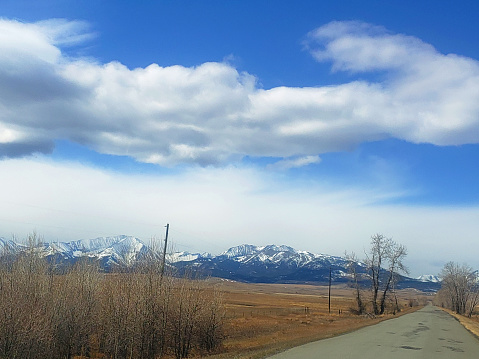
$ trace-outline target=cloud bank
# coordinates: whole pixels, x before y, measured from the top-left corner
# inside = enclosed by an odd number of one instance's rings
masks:
[[[179,164],[222,165],[245,156],[281,158],[285,167],[311,163],[322,153],[348,150],[366,141],[396,138],[415,143],[429,143],[437,145],[456,145],[479,142],[479,64],[477,60],[453,54],[441,54],[431,46],[414,37],[390,33],[382,28],[359,22],[333,22],[308,33],[306,46],[316,60],[331,62],[333,71],[347,71],[351,76],[377,74],[381,81],[354,81],[333,86],[260,88],[254,76],[225,63],[206,63],[193,67],[151,65],[145,68],[130,69],[118,62],[102,64],[89,59],[67,56],[62,50],[92,37],[85,23],[53,20],[30,24],[3,19],[0,24],[0,156],[5,158],[52,152],[55,140],[69,140],[83,145],[100,153],[129,156],[141,162],[172,166]]]
[[[478,268],[479,262],[476,251],[464,251],[465,248],[475,248],[477,241],[477,220],[479,211],[477,207],[436,208],[377,204],[377,198],[394,198],[397,193],[377,188],[373,191],[357,188],[339,189],[308,180],[307,185],[291,186],[274,173],[252,168],[241,168],[230,166],[218,168],[190,168],[179,173],[167,175],[121,174],[70,162],[56,162],[43,158],[25,158],[0,161],[0,196],[2,200],[0,210],[0,237],[10,238],[12,233],[22,239],[34,229],[48,241],[66,241],[121,234],[134,235],[147,242],[153,237],[164,238],[166,222],[170,223],[170,239],[176,249],[194,252],[208,251],[218,254],[230,247],[244,243],[259,245],[273,244],[286,244],[298,249],[343,256],[345,250],[355,251],[361,258],[373,233],[383,233],[408,247],[407,263],[414,275],[437,273],[447,261],[466,262]]]

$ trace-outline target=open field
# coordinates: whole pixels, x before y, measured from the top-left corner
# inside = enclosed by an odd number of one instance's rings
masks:
[[[284,284],[249,284],[233,282],[223,282],[220,286],[223,293],[226,313],[225,325],[226,337],[221,353],[210,357],[215,359],[232,358],[260,358],[291,347],[315,340],[330,337],[394,317],[392,313],[376,318],[354,315],[349,312],[349,308],[353,305],[353,294],[351,289],[344,286],[332,286],[331,313],[328,312],[328,288],[324,286]],[[416,304],[423,304],[432,298],[423,293],[412,290],[403,290],[398,293],[400,304],[403,309],[400,314],[410,312],[420,307],[409,308],[409,302],[412,298]]]

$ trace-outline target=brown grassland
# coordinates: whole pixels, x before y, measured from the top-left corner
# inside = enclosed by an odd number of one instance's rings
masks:
[[[399,302],[402,309],[400,313],[388,313],[379,317],[354,315],[349,310],[353,305],[353,291],[345,285],[333,286],[331,296],[331,314],[328,310],[328,286],[285,284],[251,284],[232,282],[223,282],[220,286],[225,307],[225,338],[220,353],[209,357],[215,359],[236,358],[240,359],[253,358],[262,358],[288,348],[316,340],[327,338],[380,322],[389,318],[416,310],[432,298],[423,293],[412,290],[398,291]]]

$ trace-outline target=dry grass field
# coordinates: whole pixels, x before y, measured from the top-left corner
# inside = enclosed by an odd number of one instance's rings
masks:
[[[279,351],[308,342],[341,334],[394,317],[392,313],[377,318],[353,315],[349,310],[353,304],[353,291],[345,286],[332,286],[331,314],[328,310],[328,288],[324,286],[283,284],[249,284],[233,282],[223,282],[220,286],[224,296],[225,310],[225,332],[226,338],[220,354],[212,355],[212,359],[236,358],[240,359],[253,358],[261,358]],[[411,308],[408,303],[412,300],[418,304],[423,304],[431,298],[420,292],[412,290],[398,292],[400,304],[403,309],[400,314],[416,310],[419,306]]]

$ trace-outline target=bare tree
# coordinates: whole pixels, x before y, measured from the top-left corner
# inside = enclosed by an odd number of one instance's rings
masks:
[[[359,260],[354,252],[350,254],[346,253],[345,252],[345,256],[348,262],[347,267],[349,273],[351,277],[353,287],[355,291],[355,296],[356,308],[351,308],[352,312],[354,312],[359,315],[363,314],[365,310],[365,304],[362,298],[362,294],[359,275],[358,270]]]
[[[442,293],[445,297],[445,305],[459,314],[464,314],[471,316],[475,307],[479,301],[479,287],[476,273],[472,268],[465,264],[461,265],[453,262],[447,262],[440,274],[442,281]]]
[[[398,272],[409,273],[403,261],[407,253],[406,247],[397,243],[390,238],[378,233],[372,236],[369,252],[366,253],[366,263],[371,279],[371,287],[372,297],[371,301],[374,314],[383,314],[385,310],[387,296],[391,291],[398,276]]]

